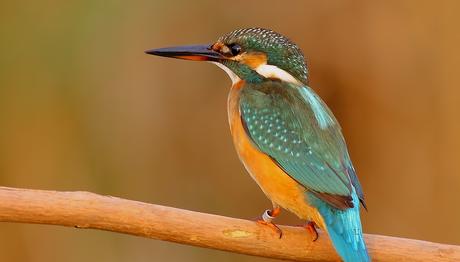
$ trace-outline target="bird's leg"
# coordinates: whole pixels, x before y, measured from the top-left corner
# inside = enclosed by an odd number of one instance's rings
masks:
[[[281,212],[281,208],[278,205],[274,204],[273,207],[273,209],[269,210],[265,210],[265,211],[262,215],[257,221],[257,223],[268,226],[273,229],[273,230],[279,234],[279,238],[283,237],[282,236],[282,232],[280,228],[272,222],[280,213]]]
[[[319,235],[316,229],[317,226],[315,222],[313,221],[308,221],[306,225],[304,225],[304,228],[306,228],[312,236],[312,241],[314,242],[318,239]]]

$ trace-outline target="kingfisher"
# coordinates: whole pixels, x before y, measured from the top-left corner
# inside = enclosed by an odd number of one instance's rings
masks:
[[[323,100],[313,90],[309,85],[309,72],[301,49],[286,37],[269,29],[257,28],[237,29],[226,34],[212,44],[172,47],[147,50],[146,54],[189,60],[211,62],[223,69],[230,77],[232,84],[228,97],[228,118],[233,141],[239,158],[249,173],[272,203],[273,207],[265,211],[258,222],[269,226],[278,232],[280,237],[282,233],[272,220],[280,214],[282,208],[291,212],[307,222],[305,227],[314,235],[313,242],[318,237],[317,228],[325,230],[329,235],[333,245],[343,261],[370,261],[363,235],[360,217],[360,204],[366,209],[363,191],[351,161],[339,123]]]

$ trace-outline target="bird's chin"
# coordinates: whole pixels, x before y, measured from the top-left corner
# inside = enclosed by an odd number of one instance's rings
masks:
[[[216,65],[220,68],[227,73],[231,80],[233,85],[241,81],[241,78],[237,75],[230,69],[226,66],[221,63],[222,62],[216,61],[209,61],[212,63]]]

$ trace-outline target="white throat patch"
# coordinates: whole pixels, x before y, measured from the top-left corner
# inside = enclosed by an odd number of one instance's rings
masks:
[[[265,64],[261,64],[256,68],[255,69],[256,72],[261,75],[267,78],[273,78],[278,79],[282,81],[288,82],[296,84],[301,84],[297,79],[290,74],[284,70],[277,67],[277,66]]]
[[[279,68],[278,67],[273,65],[262,64],[255,68],[256,72],[266,78],[273,78],[278,79],[282,81],[289,82],[295,84],[303,84],[290,74],[284,70]],[[241,80],[234,72],[227,67],[220,63],[216,62],[210,62],[216,65],[225,71],[229,76],[233,85]]]
[[[216,62],[210,62],[216,65],[227,73],[231,80],[233,85],[237,83],[241,80],[234,72],[227,67],[220,63]]]

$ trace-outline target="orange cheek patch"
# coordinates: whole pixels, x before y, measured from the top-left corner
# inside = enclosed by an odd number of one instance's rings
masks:
[[[251,68],[254,69],[258,67],[263,64],[266,64],[267,62],[267,57],[265,54],[261,53],[246,53],[241,56],[241,62],[247,65]]]

